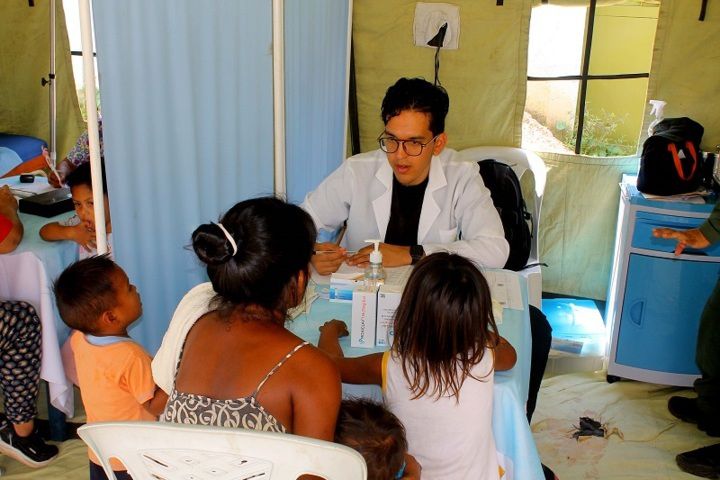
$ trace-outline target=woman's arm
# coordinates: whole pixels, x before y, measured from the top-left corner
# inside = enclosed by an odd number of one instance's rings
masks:
[[[143,405],[144,408],[156,417],[159,417],[162,413],[164,409],[168,399],[168,394],[164,392],[161,388],[156,386],[155,392],[153,398],[145,402]]]
[[[0,220],[3,224],[0,228],[4,233],[0,239],[0,253],[8,253],[13,251],[21,241],[23,234],[23,225],[18,216],[18,203],[7,185],[0,188],[0,216]]]
[[[382,359],[383,353],[376,353],[359,357],[349,358],[345,358],[339,343],[339,338],[348,335],[347,325],[343,322],[339,320],[331,320],[320,327],[320,339],[318,343],[318,348],[326,353],[335,363],[339,368],[341,377],[343,382],[355,384],[369,384],[382,385]]]
[[[333,441],[335,429],[342,393],[340,375],[336,365],[328,358],[317,350],[306,347],[309,351],[304,353],[304,363],[292,387],[292,425],[291,430],[293,434],[329,441]]]
[[[514,367],[517,359],[517,355],[513,346],[503,337],[498,335],[498,344],[493,350],[495,358],[494,370],[499,371],[508,370]]]

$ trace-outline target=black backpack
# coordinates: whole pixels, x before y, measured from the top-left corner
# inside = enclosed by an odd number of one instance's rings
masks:
[[[696,191],[701,184],[705,171],[700,144],[704,130],[700,124],[686,117],[664,119],[654,127],[653,134],[644,142],[641,157],[637,183],[638,190],[644,193],[659,195],[672,195]]]
[[[504,268],[515,271],[521,271],[526,265],[531,251],[532,229],[532,216],[527,210],[522,194],[520,183],[517,176],[510,166],[494,159],[478,160],[480,172],[485,185],[490,191],[493,203],[498,212],[501,219],[506,239],[510,247],[510,254]]]

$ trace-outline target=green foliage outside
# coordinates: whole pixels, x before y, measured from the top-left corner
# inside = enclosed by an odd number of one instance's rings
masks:
[[[79,106],[82,116],[87,124],[87,113],[85,99],[85,89],[78,89],[77,91]],[[100,110],[100,95],[99,90],[96,89],[96,105],[99,112]]]
[[[602,109],[597,114],[586,112],[583,128],[581,151],[582,155],[602,157],[632,155],[636,153],[636,145],[632,144],[623,136],[616,133],[617,128],[627,120],[627,114],[620,116]],[[566,123],[560,122],[555,126],[559,133],[558,137],[570,148],[574,150],[577,137],[576,129],[568,127]]]

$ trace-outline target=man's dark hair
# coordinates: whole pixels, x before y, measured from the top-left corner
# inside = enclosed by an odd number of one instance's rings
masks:
[[[434,136],[444,132],[445,126],[445,119],[449,109],[449,96],[443,87],[435,85],[421,78],[400,78],[396,83],[388,88],[382,103],[381,116],[385,125],[392,118],[407,110],[430,114],[430,129]]]
[[[76,186],[81,185],[85,185],[92,191],[91,169],[89,163],[83,163],[74,170],[67,176],[66,181],[67,184],[71,189]],[[105,173],[104,162],[101,160],[102,183],[104,195],[108,195],[107,186]]]
[[[348,446],[359,452],[366,461],[368,473],[367,478],[373,480],[393,480],[403,466],[408,446],[404,427],[398,418],[381,404],[365,399],[342,400],[337,421],[335,435],[335,442]]]
[[[79,331],[92,334],[95,330],[97,321],[103,313],[116,306],[116,292],[112,282],[112,275],[119,267],[106,255],[94,256],[74,262],[63,271],[54,283],[54,291],[58,310],[64,322],[70,327]]]

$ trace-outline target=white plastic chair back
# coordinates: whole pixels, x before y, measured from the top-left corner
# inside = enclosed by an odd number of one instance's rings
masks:
[[[539,227],[542,202],[547,175],[547,169],[542,159],[535,153],[521,148],[498,146],[482,146],[465,149],[459,152],[462,159],[476,163],[481,160],[494,159],[510,166],[520,180],[528,170],[532,173],[534,181],[534,201],[530,212],[533,218],[533,226],[530,256],[527,265],[539,263]],[[523,270],[521,273],[527,278],[528,286],[529,303],[541,309],[542,287],[542,274],[540,265]]]
[[[303,474],[317,475],[330,480],[365,480],[367,476],[366,464],[362,456],[353,449],[337,444],[293,435],[240,429],[155,422],[105,422],[85,425],[78,429],[78,434],[99,458],[109,479],[114,479],[108,459],[115,458],[121,461],[135,480],[152,479],[175,480],[239,480],[243,479],[264,480],[274,479],[283,480],[296,479]]]

